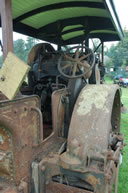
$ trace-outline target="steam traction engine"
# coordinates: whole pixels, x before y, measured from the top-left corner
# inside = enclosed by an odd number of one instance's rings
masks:
[[[102,45],[102,56],[103,54],[103,42],[122,39],[123,33],[115,10],[113,1],[101,0],[92,0],[72,1],[68,0],[44,1],[40,1],[34,0],[30,2],[19,0],[0,0],[0,26],[2,27],[3,39],[3,49],[4,63],[0,71],[0,90],[3,90],[9,94],[0,93],[0,193],[90,193],[112,193],[114,183],[115,185],[115,193],[117,193],[119,162],[121,151],[124,145],[123,140],[123,136],[120,132],[120,88],[116,85],[112,85],[100,84],[100,69],[94,53],[89,47],[89,38],[98,38],[102,41],[95,51]],[[12,54],[13,50],[13,43],[12,32],[14,27],[14,31],[56,44],[58,48],[56,50],[48,43],[41,43],[33,47],[29,54],[28,62],[30,70],[28,74],[28,83],[23,83],[17,95],[8,100],[8,96],[21,76],[22,81],[24,76],[23,72],[24,64]],[[79,45],[65,50],[61,48],[73,44]],[[15,91],[19,90],[21,80]],[[14,84],[10,86],[12,79]],[[20,73],[16,74],[18,68]]]

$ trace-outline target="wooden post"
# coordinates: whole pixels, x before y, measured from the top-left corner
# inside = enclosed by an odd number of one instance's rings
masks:
[[[1,17],[2,31],[3,47],[3,55],[4,61],[9,51],[13,52],[13,34],[12,19],[11,3],[11,0],[0,0],[0,11]]]

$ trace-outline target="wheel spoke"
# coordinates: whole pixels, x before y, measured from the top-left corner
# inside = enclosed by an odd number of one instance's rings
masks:
[[[85,64],[79,61],[78,60],[78,64],[81,66],[85,66]]]
[[[81,58],[80,56],[80,61],[84,60],[85,59],[92,54],[90,53],[85,55],[84,54]]]
[[[75,56],[76,59],[79,58],[79,48],[77,48]]]
[[[67,64],[61,68],[63,69],[61,70],[64,70],[72,65],[71,63]]]
[[[68,78],[72,78],[85,77],[85,75],[89,76],[88,74],[92,72],[92,68],[94,64],[95,60],[95,57],[93,51],[87,47],[85,46],[75,46],[67,50],[67,52],[61,54],[60,59],[59,61],[58,59],[58,69],[60,73],[61,74],[66,77]],[[63,63],[61,62],[65,62],[65,64]],[[73,50],[72,51],[72,52],[69,51]]]
[[[83,62],[85,63],[78,61],[78,63],[81,67],[82,66],[86,68],[89,68],[90,66],[88,62],[86,61]]]
[[[74,63],[73,69],[72,72],[72,76],[75,76],[76,75],[77,67],[77,63]]]
[[[74,59],[71,57],[67,55],[64,55],[65,58],[69,60],[74,62]]]

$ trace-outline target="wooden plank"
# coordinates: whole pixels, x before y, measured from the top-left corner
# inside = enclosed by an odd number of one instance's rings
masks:
[[[9,52],[5,61],[0,71],[0,90],[8,99],[12,100],[16,95],[19,90],[20,87],[24,79],[30,68],[30,67],[21,60],[16,56],[13,53]]]
[[[9,51],[13,52],[13,33],[12,18],[11,4],[11,0],[0,0],[0,11],[1,15],[2,31],[3,47],[3,54],[4,58],[3,56],[4,59],[4,61]]]

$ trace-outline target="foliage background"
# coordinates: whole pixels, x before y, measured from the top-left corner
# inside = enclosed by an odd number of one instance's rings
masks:
[[[124,34],[125,36],[124,40],[117,43],[116,45],[112,44],[110,48],[106,48],[105,55],[105,56],[109,57],[110,60],[106,64],[107,67],[115,67],[115,68],[119,67],[123,67],[128,66],[128,31],[124,30]]]
[[[27,40],[25,41],[22,39],[18,39],[14,41],[14,53],[21,59],[25,62],[27,62],[28,53],[29,53],[33,46],[39,42],[40,41],[36,39],[31,37],[27,37]],[[4,57],[0,56],[0,64],[4,63],[3,62],[3,58]]]
[[[127,112],[126,114],[122,114],[121,117],[121,133],[123,133],[125,138],[125,142],[127,145],[124,147],[123,152],[123,162],[121,166],[120,165],[119,178],[118,192],[121,193],[128,193],[128,92],[128,88],[122,88],[122,100],[124,104],[127,108]]]

